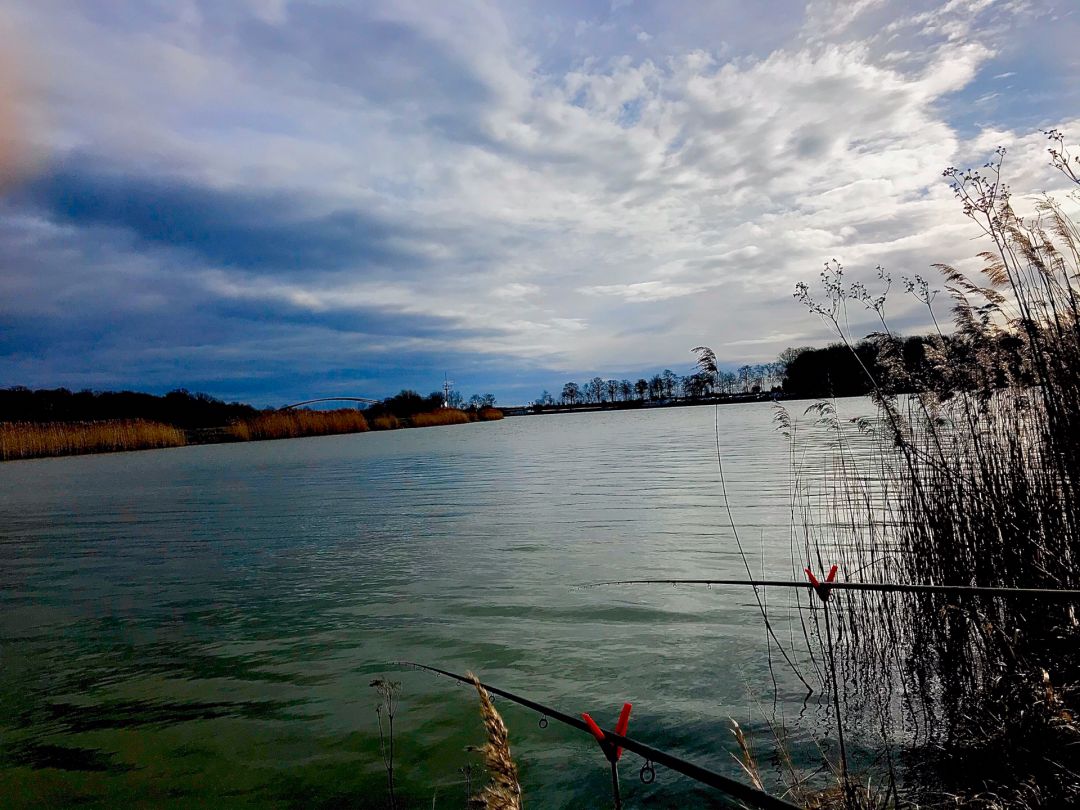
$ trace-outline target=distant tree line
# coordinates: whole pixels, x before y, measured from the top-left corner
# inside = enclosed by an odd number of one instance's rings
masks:
[[[778,390],[782,369],[778,363],[743,365],[734,371],[719,371],[715,373],[699,370],[687,375],[678,375],[670,369],[632,381],[628,379],[604,379],[598,376],[580,384],[572,381],[565,384],[557,397],[545,390],[534,404],[535,409],[558,406],[605,405],[612,406],[684,401],[702,401],[716,398],[758,394]]]
[[[217,427],[236,421],[254,417],[258,412],[253,406],[239,403],[227,403],[205,394],[178,389],[161,396],[130,391],[110,392],[81,391],[73,392],[65,388],[34,390],[24,387],[0,389],[0,422],[93,422],[109,420],[144,420],[163,423],[185,429]]]
[[[783,367],[782,389],[786,397],[813,398],[866,395],[876,386],[885,393],[910,393],[929,390],[945,396],[961,390],[1004,385],[1007,379],[1035,379],[1022,360],[1023,340],[1016,334],[1002,332],[975,345],[963,336],[937,334],[905,337],[877,334],[848,346],[839,342],[822,348],[786,349],[779,360]]]
[[[444,391],[435,391],[425,397],[413,390],[403,390],[398,394],[388,398],[379,403],[368,406],[365,410],[365,414],[374,417],[390,415],[400,418],[409,418],[421,413],[428,413],[443,407],[444,399]],[[451,391],[447,403],[449,407],[464,410],[477,410],[495,407],[496,399],[492,394],[474,394],[466,400],[460,392]]]
[[[235,402],[227,403],[206,394],[179,389],[160,396],[130,391],[110,392],[83,391],[73,392],[65,388],[33,390],[25,387],[0,388],[0,422],[65,423],[117,420],[142,420],[162,423],[187,430],[222,427],[257,417],[262,412],[250,405]],[[425,397],[414,391],[404,390],[398,394],[366,409],[365,413],[371,416],[389,415],[405,418],[437,410],[443,406],[443,391],[435,392]],[[495,398],[492,394],[473,395],[466,401],[459,392],[451,392],[450,407],[477,411],[495,406]]]
[[[935,390],[941,393],[971,387],[962,374],[976,362],[985,365],[985,356],[995,357],[996,368],[982,369],[1004,381],[1007,375],[1020,375],[1020,338],[1004,334],[988,354],[987,347],[968,346],[957,337],[936,335],[901,337],[874,334],[850,346],[840,343],[819,347],[786,348],[774,363],[744,365],[732,371],[698,365],[696,372],[681,376],[669,369],[639,380],[593,378],[583,383],[567,382],[557,396],[545,390],[532,406],[536,409],[589,406],[630,407],[647,403],[708,402],[767,395],[788,398],[817,398],[867,395],[875,383],[883,390],[895,393]],[[960,359],[949,364],[949,375],[943,374],[941,356]],[[976,352],[984,359],[975,361]]]

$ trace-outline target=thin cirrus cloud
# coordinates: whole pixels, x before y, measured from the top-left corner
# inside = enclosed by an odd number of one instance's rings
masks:
[[[897,274],[923,272],[935,261],[962,262],[977,250],[940,172],[947,165],[979,164],[999,144],[1007,145],[1014,188],[1036,191],[1062,188],[1045,163],[1045,128],[1080,134],[1074,48],[1080,14],[1065,0],[975,0],[670,4],[655,2],[413,3],[276,0],[60,4],[15,0],[0,27],[7,42],[18,42],[20,137],[26,144],[20,181],[0,199],[0,384],[197,389],[267,405],[325,392],[383,396],[406,386],[431,391],[448,371],[465,390],[493,391],[504,402],[524,401],[573,377],[628,376],[666,366],[684,370],[692,346],[709,343],[727,363],[767,361],[788,345],[826,341],[828,334],[790,299],[794,282],[814,278],[822,260],[837,256],[855,273],[883,263]],[[901,329],[923,328],[923,316],[898,299],[891,311]]]

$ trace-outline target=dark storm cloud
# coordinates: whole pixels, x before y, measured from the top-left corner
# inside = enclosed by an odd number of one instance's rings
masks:
[[[350,208],[317,213],[302,208],[295,196],[273,191],[209,188],[181,179],[94,169],[90,160],[79,158],[66,161],[22,192],[22,203],[38,208],[57,221],[80,226],[102,226],[126,231],[146,243],[194,252],[207,264],[264,271],[310,271],[377,266],[420,266],[425,259],[400,244],[409,232],[376,216]]]
[[[404,314],[373,307],[351,307],[345,310],[314,311],[282,302],[252,302],[221,300],[211,303],[214,312],[226,319],[241,322],[266,322],[284,325],[318,327],[326,331],[373,338],[395,337],[400,338],[437,338],[452,334],[456,338],[485,338],[507,333],[504,328],[496,326],[481,328],[465,326],[459,318],[425,314]]]

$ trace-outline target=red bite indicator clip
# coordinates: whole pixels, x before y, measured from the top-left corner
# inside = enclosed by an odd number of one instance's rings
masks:
[[[838,571],[838,566],[833,564],[826,578],[824,583],[820,582],[808,566],[804,569],[815,591],[823,603],[827,602],[830,595],[831,589],[829,584],[833,582]]]
[[[590,731],[596,739],[608,760],[613,764],[621,758],[623,749],[607,740],[603,731],[588,713],[582,713],[582,718],[587,725]],[[628,702],[623,704],[615,729],[616,734],[625,737],[628,727],[632,704]]]

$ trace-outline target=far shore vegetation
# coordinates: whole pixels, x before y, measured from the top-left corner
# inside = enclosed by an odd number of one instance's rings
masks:
[[[491,395],[475,396],[461,407],[444,407],[441,392],[424,397],[408,389],[362,411],[350,407],[330,410],[293,409],[264,411],[242,403],[226,403],[209,396],[179,390],[160,396],[135,392],[72,392],[66,389],[35,390],[14,388],[0,390],[0,461],[57,456],[165,448],[195,444],[280,439],[492,421],[504,418]]]
[[[45,423],[0,423],[0,460],[110,452],[138,449],[151,449],[182,446],[187,443],[184,431],[171,425],[139,420],[112,420],[103,422]]]
[[[951,356],[963,362],[973,362],[975,358],[961,356],[971,348],[947,334],[903,336],[892,334],[845,343],[838,342],[822,347],[786,348],[775,362],[747,365],[731,370],[697,368],[685,376],[668,369],[638,380],[593,378],[584,382],[567,382],[557,396],[545,391],[528,408],[535,413],[677,405],[688,405],[786,399],[808,399],[873,395],[872,379],[907,394],[943,384],[944,380],[931,380],[936,371],[935,359],[945,344]],[[998,336],[996,377],[1001,380],[1020,362],[1020,341],[1013,335]]]

